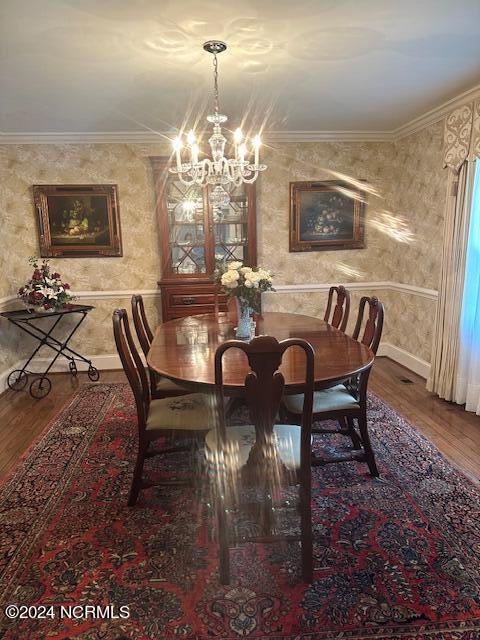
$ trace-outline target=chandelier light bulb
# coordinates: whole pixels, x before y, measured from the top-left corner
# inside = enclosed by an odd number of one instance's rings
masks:
[[[198,161],[199,148],[198,144],[194,143],[191,145],[191,149],[192,163],[197,165]]]
[[[243,134],[240,128],[237,128],[234,133],[234,140],[236,144],[240,144],[241,143],[243,138]]]
[[[172,142],[173,149],[176,151],[180,151],[181,150],[183,146],[182,141],[180,137],[176,137]]]
[[[262,143],[260,135],[257,135],[253,138],[252,143],[254,148],[256,149],[261,146]]]
[[[187,141],[190,146],[194,145],[194,144],[196,140],[195,134],[193,130],[190,130],[187,136]]]
[[[239,155],[240,162],[244,162],[245,158],[245,156],[247,153],[247,148],[245,143],[242,143],[239,147],[238,151]]]

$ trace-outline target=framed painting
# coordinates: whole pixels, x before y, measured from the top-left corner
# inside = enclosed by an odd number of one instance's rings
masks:
[[[342,181],[325,181],[321,182],[290,182],[290,235],[289,248],[290,252],[313,251],[343,249],[359,249],[365,247],[365,213],[366,205],[365,192]]]
[[[40,248],[40,256],[45,257],[81,257],[122,256],[122,251],[117,185],[34,185],[33,190],[34,202],[37,214]]]

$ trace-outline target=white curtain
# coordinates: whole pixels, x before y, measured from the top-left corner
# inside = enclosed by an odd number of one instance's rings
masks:
[[[480,416],[480,161],[476,161],[475,166],[475,179],[472,198],[468,245],[466,260],[463,300],[459,331],[459,353],[456,384],[455,401],[460,404],[465,404],[466,411],[472,411]]]
[[[476,306],[480,276],[473,285],[471,279],[465,282],[468,245],[475,173],[476,159],[480,157],[480,99],[453,110],[445,120],[444,139],[444,163],[447,170],[448,187],[446,200],[442,260],[430,372],[427,381],[427,389],[449,401],[465,402],[471,377],[470,346],[467,336],[473,336],[473,332],[480,331],[480,320],[476,329],[470,326],[470,303],[473,295]],[[462,308],[464,308],[466,326],[460,331]],[[475,411],[480,404],[477,400]],[[459,377],[461,372],[462,384]]]

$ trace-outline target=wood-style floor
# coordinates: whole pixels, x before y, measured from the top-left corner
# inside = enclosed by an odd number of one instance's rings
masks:
[[[412,423],[437,446],[439,450],[467,475],[476,481],[480,480],[480,417],[464,411],[462,407],[443,401],[426,391],[423,379],[385,357],[378,357],[370,379],[370,388]],[[52,379],[52,392],[42,400],[32,399],[26,391],[17,392],[9,391],[0,396],[0,479],[8,473],[19,458],[44,429],[50,420],[58,414],[82,384],[90,382],[84,373],[76,379],[68,374],[53,374]],[[101,382],[113,382],[126,381],[122,371],[103,371],[101,375]]]

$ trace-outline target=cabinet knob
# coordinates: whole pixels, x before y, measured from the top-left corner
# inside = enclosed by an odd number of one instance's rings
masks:
[[[194,297],[186,296],[187,297],[183,297],[182,300],[183,304],[187,305],[191,305],[195,303],[195,299]]]

